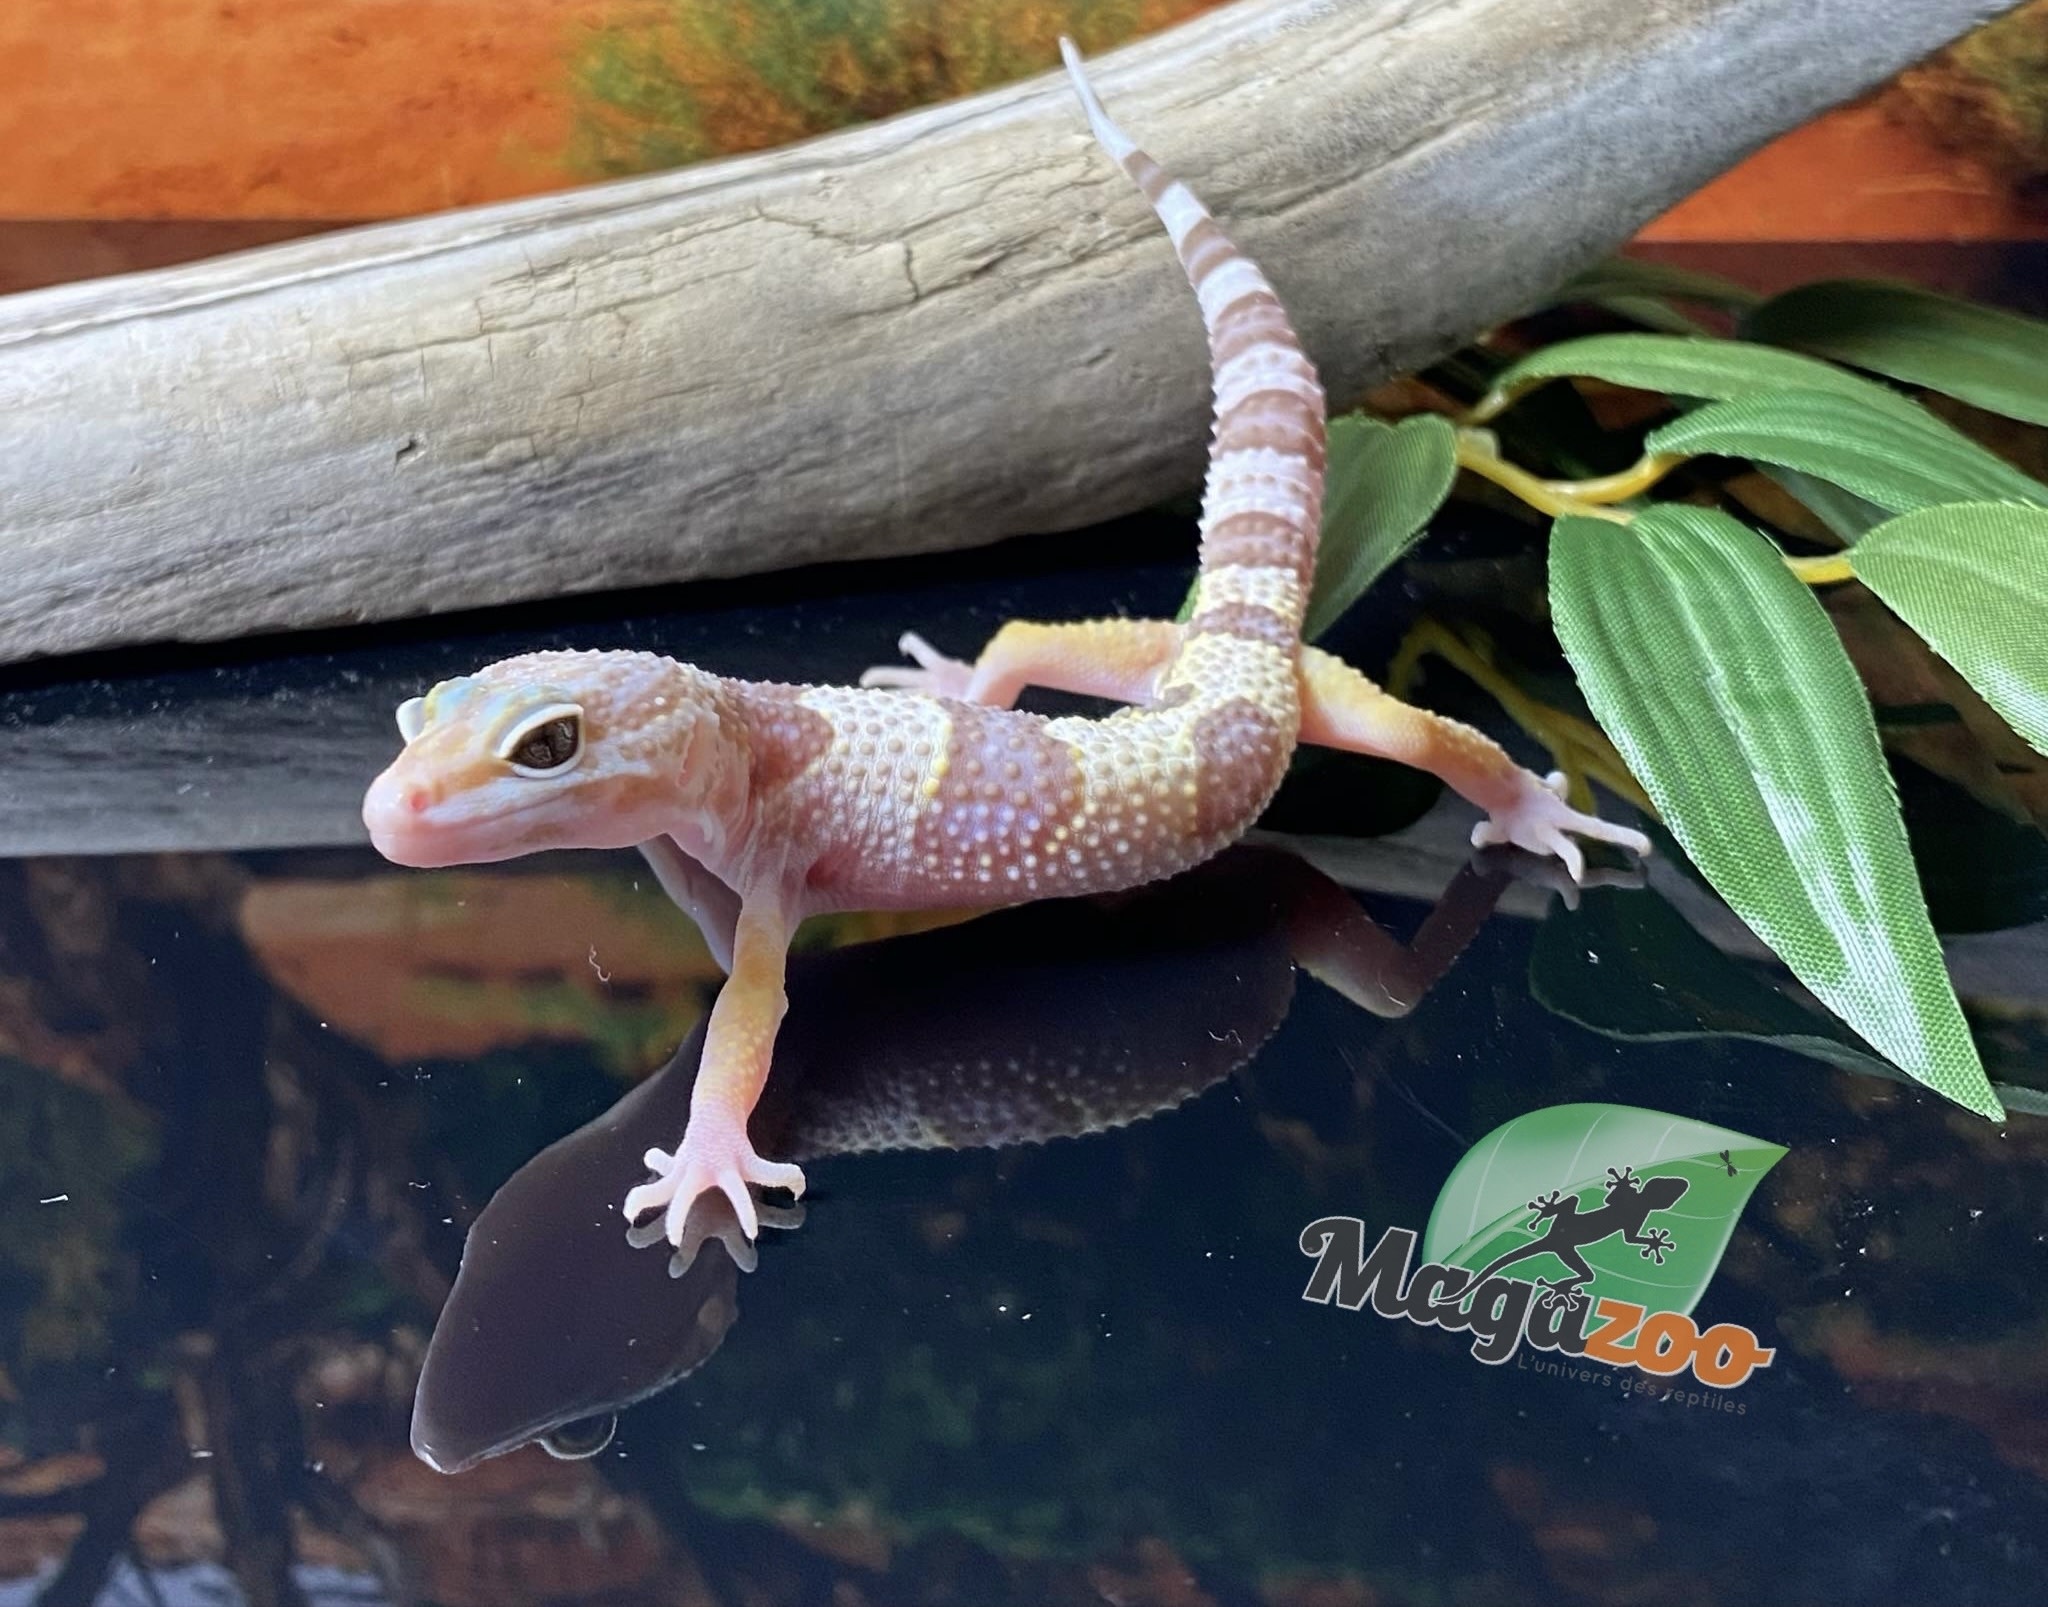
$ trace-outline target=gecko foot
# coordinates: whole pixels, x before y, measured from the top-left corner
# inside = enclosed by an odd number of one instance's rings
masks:
[[[1562,800],[1567,781],[1561,771],[1541,779],[1524,772],[1524,784],[1514,802],[1495,810],[1474,828],[1471,841],[1475,848],[1503,844],[1559,859],[1576,883],[1585,880],[1585,861],[1576,837],[1613,843],[1643,857],[1651,851],[1650,841],[1643,833],[1576,811]]]
[[[754,1242],[746,1236],[729,1201],[721,1191],[700,1192],[688,1210],[680,1239],[675,1242],[666,1268],[669,1279],[680,1279],[689,1271],[703,1245],[712,1239],[720,1243],[738,1270],[748,1274],[757,1269],[758,1255]],[[807,1219],[803,1205],[784,1206],[757,1201],[759,1229],[795,1230]],[[628,1227],[627,1243],[635,1250],[668,1244],[665,1215]]]
[[[1552,1280],[1539,1278],[1534,1281],[1541,1292],[1537,1298],[1539,1304],[1547,1309],[1554,1309],[1561,1305],[1568,1310],[1577,1311],[1585,1300],[1579,1281],[1571,1278]]]
[[[942,655],[915,632],[906,632],[899,640],[899,651],[916,662],[917,668],[898,665],[872,667],[863,672],[859,685],[913,690],[936,696],[960,699],[966,699],[974,668],[972,664]]]
[[[806,1184],[802,1173],[794,1164],[766,1162],[754,1150],[739,1123],[707,1123],[692,1118],[675,1152],[648,1149],[643,1160],[655,1178],[630,1190],[622,1207],[629,1224],[651,1210],[663,1210],[663,1233],[672,1245],[682,1246],[691,1205],[704,1192],[715,1188],[728,1200],[748,1241],[758,1236],[759,1217],[747,1184],[752,1183],[771,1188],[786,1188],[800,1197]]]

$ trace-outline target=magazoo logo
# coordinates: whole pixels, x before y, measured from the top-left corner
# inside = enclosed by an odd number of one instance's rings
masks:
[[[1376,1315],[1472,1334],[1471,1354],[1491,1366],[1506,1363],[1524,1346],[1669,1378],[1688,1369],[1711,1390],[1734,1389],[1774,1358],[1750,1329],[1725,1322],[1700,1331],[1690,1314],[1718,1267],[1735,1223],[1760,1178],[1786,1153],[1781,1146],[1667,1113],[1607,1104],[1572,1104],[1531,1112],[1496,1129],[1467,1152],[1442,1188],[1421,1241],[1422,1264],[1415,1268],[1417,1233],[1390,1226],[1367,1253],[1364,1223],[1336,1215],[1311,1222],[1300,1235],[1300,1249],[1316,1260],[1303,1299],[1359,1311],[1369,1300]]]

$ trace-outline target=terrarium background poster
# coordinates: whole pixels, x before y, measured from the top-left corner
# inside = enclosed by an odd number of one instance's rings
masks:
[[[351,222],[464,206],[781,143],[1040,72],[1062,31],[1095,52],[1209,8],[1210,0],[306,0],[279,6],[200,0],[13,0],[0,22],[0,291],[161,264]],[[1645,242],[1686,251],[1728,242],[1924,242],[2048,240],[2048,7],[2035,0],[1886,87],[1787,136],[1644,231]],[[1811,276],[1801,258],[1786,256],[1785,280]],[[1950,276],[1991,273],[1982,254]]]

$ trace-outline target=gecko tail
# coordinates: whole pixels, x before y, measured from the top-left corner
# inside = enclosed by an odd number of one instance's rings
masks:
[[[1197,672],[1187,654],[1211,666],[1227,655],[1243,662],[1234,673],[1250,677],[1272,667],[1251,665],[1257,648],[1282,656],[1294,653],[1313,575],[1320,522],[1325,451],[1325,401],[1315,372],[1272,286],[1255,262],[1236,246],[1190,188],[1170,175],[1107,115],[1085,74],[1072,40],[1061,38],[1062,55],[1097,142],[1143,193],[1164,226],[1197,299],[1210,347],[1216,404],[1213,441],[1201,523],[1201,580],[1181,652],[1159,683],[1168,691]],[[1219,635],[1249,646],[1226,648],[1202,639]]]
[[[1106,112],[1086,74],[1082,58],[1073,40],[1063,34],[1058,41],[1061,55],[1096,140],[1113,159],[1121,163],[1137,149],[1135,143]]]

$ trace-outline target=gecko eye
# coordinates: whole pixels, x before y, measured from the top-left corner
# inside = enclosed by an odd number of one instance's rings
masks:
[[[582,710],[573,704],[557,704],[536,711],[511,730],[498,747],[498,757],[511,765],[516,774],[533,777],[558,775],[573,767],[582,754]]]
[[[418,737],[425,725],[425,698],[415,697],[403,701],[396,711],[397,724],[403,741],[409,744]]]

